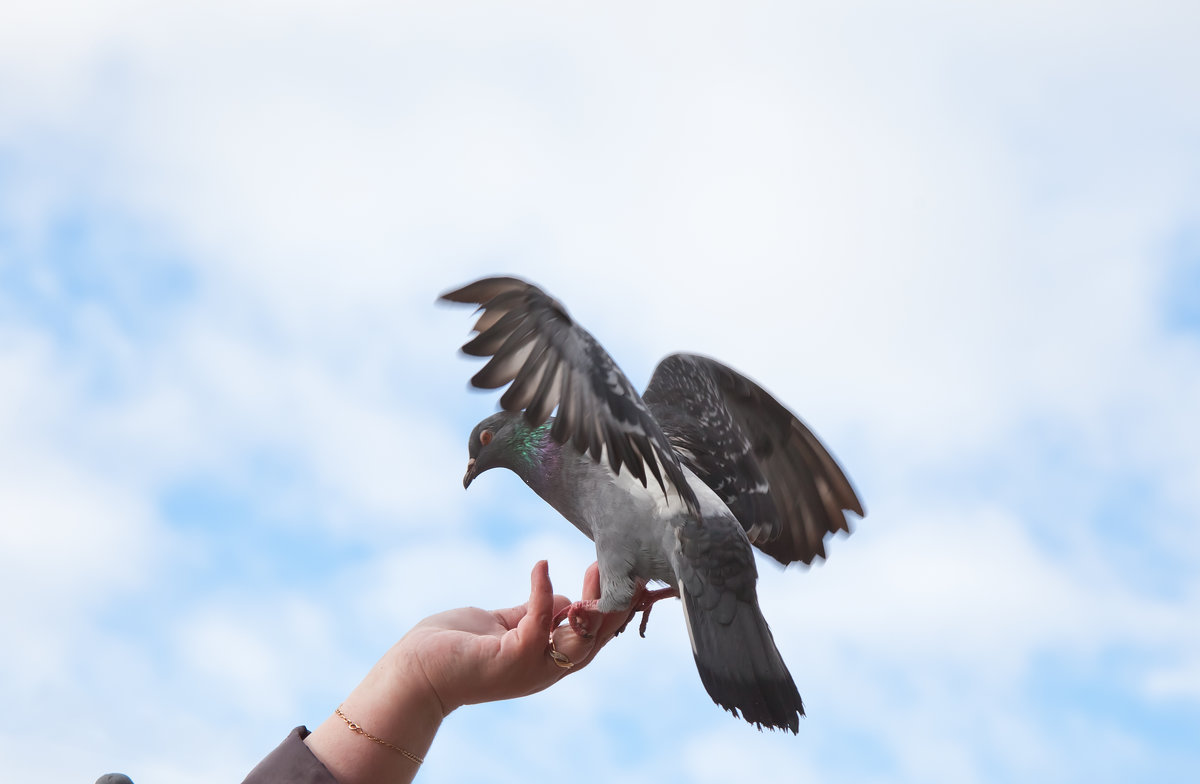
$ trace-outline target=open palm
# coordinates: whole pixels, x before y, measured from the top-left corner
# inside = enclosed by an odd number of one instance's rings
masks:
[[[473,607],[455,609],[428,617],[413,628],[400,644],[412,651],[447,713],[462,705],[520,697],[545,689],[567,674],[585,666],[599,650],[629,620],[629,613],[605,615],[598,631],[590,639],[580,636],[566,626],[552,629],[553,618],[571,604],[571,599],[553,593],[546,561],[536,563],[531,576],[531,593],[528,602],[513,608],[489,611]],[[598,568],[594,563],[585,574],[582,599],[597,599],[600,594]],[[548,641],[553,632],[555,648],[574,664],[570,669],[558,666],[548,657]]]

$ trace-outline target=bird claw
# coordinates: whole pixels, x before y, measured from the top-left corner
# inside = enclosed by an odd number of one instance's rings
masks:
[[[565,618],[572,630],[582,638],[591,639],[598,628],[602,619],[602,615],[597,608],[597,599],[576,601],[558,613],[553,620],[553,626],[557,627]]]
[[[638,611],[643,614],[638,628],[639,636],[644,639],[646,634],[650,612],[654,604],[658,601],[665,598],[678,597],[678,592],[673,588],[650,590],[642,588],[631,604],[631,611],[629,617],[619,631],[623,631],[633,617]]]
[[[553,620],[553,627],[558,627],[565,619],[574,632],[586,639],[591,639],[602,622],[604,613],[598,610],[598,599],[576,601],[558,613]],[[639,636],[645,639],[650,612],[654,604],[659,600],[679,596],[678,592],[673,588],[650,590],[640,587],[631,603],[625,623],[615,632],[614,636],[624,632],[629,623],[639,611],[643,614],[638,628]]]

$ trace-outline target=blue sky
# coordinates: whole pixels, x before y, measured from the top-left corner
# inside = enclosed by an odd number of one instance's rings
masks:
[[[1200,774],[1200,415],[1200,92],[1199,13],[1188,3],[761,3],[464,5],[177,3],[161,10],[113,0],[14,9],[0,28],[0,588],[0,693],[13,708],[0,722],[0,755],[14,780],[86,781],[116,769],[143,783],[238,780],[296,724],[317,725],[396,638],[425,614],[461,604],[509,606],[525,599],[530,565],[548,557],[557,590],[576,596],[591,546],[512,476],[489,474],[463,493],[466,434],[497,402],[465,388],[474,365],[455,353],[471,325],[467,313],[433,305],[437,293],[488,272],[519,273],[551,290],[609,349],[639,387],[666,352],[692,349],[718,357],[759,380],[815,427],[854,478],[870,514],[813,569],[761,567],[761,603],[809,708],[799,737],[759,734],[711,705],[692,667],[678,607],[657,609],[647,640],[620,637],[590,669],[533,699],[463,710],[448,720],[421,774],[424,781],[522,781],[571,773],[578,781],[721,781],[759,775],[814,782],[1184,781]]]

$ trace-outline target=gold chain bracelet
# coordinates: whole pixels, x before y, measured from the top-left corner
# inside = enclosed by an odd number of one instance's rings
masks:
[[[335,710],[336,715],[340,717],[347,725],[351,731],[388,748],[398,752],[419,766],[423,764],[422,758],[384,739],[375,736],[366,731],[363,727],[352,721],[343,713],[340,705]]]

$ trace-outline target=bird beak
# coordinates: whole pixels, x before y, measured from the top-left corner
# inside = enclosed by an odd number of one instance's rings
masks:
[[[476,469],[476,458],[470,458],[467,465],[467,469],[463,479],[463,483],[464,489],[467,489],[475,477],[477,472]]]

